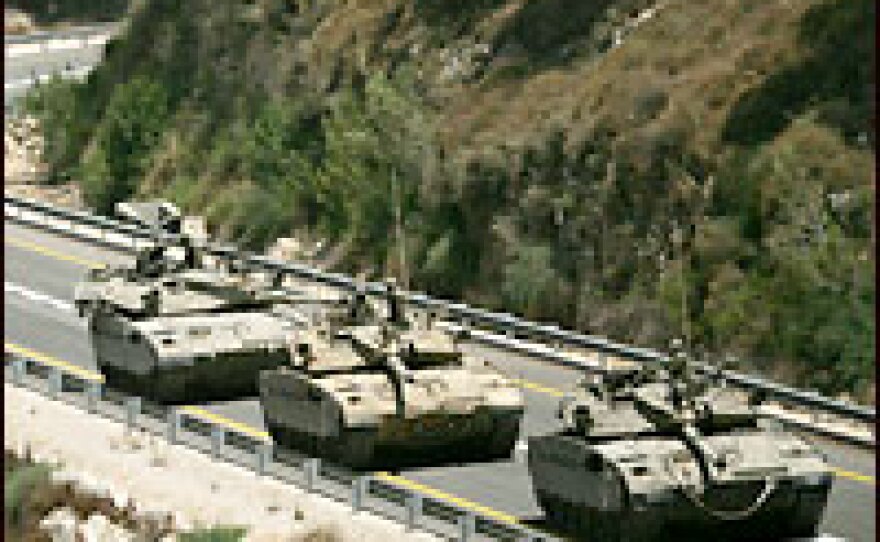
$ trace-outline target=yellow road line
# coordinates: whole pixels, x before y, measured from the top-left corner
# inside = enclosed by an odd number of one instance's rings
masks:
[[[193,416],[230,428],[246,435],[265,440],[271,440],[271,436],[266,432],[211,412],[196,406],[185,406],[180,409]]]
[[[63,253],[47,247],[28,241],[8,236],[4,236],[4,242],[16,247],[38,253],[42,255],[61,260],[92,268],[104,268],[105,264],[91,260]]]
[[[843,477],[855,481],[868,484],[875,484],[875,477],[842,469],[834,467],[832,470],[836,476]]]
[[[103,382],[105,378],[101,374],[53,357],[10,342],[5,342],[5,349],[10,352],[31,358],[35,362],[55,367],[69,373],[91,381]]]
[[[425,494],[443,501],[449,502],[504,522],[514,525],[520,524],[519,519],[513,516],[487,507],[474,502],[442,491],[434,488],[408,479],[403,477],[384,472],[378,472],[374,474],[379,478],[384,480]]]
[[[560,390],[523,379],[512,379],[513,383],[520,386],[522,388],[528,389],[533,391],[550,395],[557,397],[562,397],[566,394]]]

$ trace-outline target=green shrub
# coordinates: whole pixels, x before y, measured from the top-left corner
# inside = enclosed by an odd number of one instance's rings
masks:
[[[243,539],[246,533],[246,529],[241,527],[219,526],[206,529],[192,531],[178,534],[177,539],[181,542],[236,542]]]

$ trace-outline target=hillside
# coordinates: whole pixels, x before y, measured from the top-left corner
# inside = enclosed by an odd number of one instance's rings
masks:
[[[134,12],[128,35],[108,46],[106,62],[82,86],[52,85],[30,105],[43,116],[49,138],[47,151],[55,179],[78,178],[89,202],[106,213],[116,200],[162,196],[207,217],[218,234],[258,249],[284,235],[331,242],[321,263],[339,270],[398,275],[411,287],[656,348],[683,334],[696,352],[738,356],[748,368],[801,385],[873,399],[874,375],[874,37],[875,3],[870,0],[794,0],[772,4],[755,0],[367,0],[188,0],[151,0]]]

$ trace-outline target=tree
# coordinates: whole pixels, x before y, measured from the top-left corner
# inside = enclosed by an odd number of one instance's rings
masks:
[[[158,143],[168,114],[166,93],[161,85],[144,76],[139,76],[126,83],[118,86],[109,100],[107,108],[95,135],[94,148],[91,153],[87,153],[83,165],[85,177],[89,177],[85,194],[88,200],[101,213],[111,214],[115,203],[129,199],[135,191],[150,152]],[[95,177],[97,173],[107,176],[102,179]]]

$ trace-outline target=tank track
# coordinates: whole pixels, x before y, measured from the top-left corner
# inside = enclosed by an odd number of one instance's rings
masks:
[[[107,386],[129,394],[137,395],[156,403],[169,405],[227,401],[258,395],[258,374],[260,370],[272,369],[286,363],[286,357],[280,354],[275,357],[267,357],[257,360],[226,360],[217,363],[201,362],[193,366],[155,369],[149,375],[138,375],[98,359],[99,370],[104,375]],[[246,367],[242,367],[242,363],[251,363]]]
[[[472,462],[483,462],[510,458],[516,443],[519,426],[519,418],[511,415],[495,417],[491,434],[473,436],[428,446],[393,443],[376,443],[379,439],[377,429],[348,430],[338,436],[322,438],[299,430],[278,424],[264,413],[267,430],[278,445],[295,450],[310,456],[319,457],[344,465],[355,470],[396,470],[408,468]]]
[[[784,506],[774,506],[771,512],[758,513],[747,519],[732,521],[711,520],[704,515],[698,515],[693,510],[684,517],[671,519],[672,508],[651,508],[637,511],[630,509],[614,512],[602,511],[566,502],[558,497],[539,490],[536,494],[539,505],[545,512],[545,520],[548,527],[579,539],[618,542],[644,542],[663,539],[692,541],[711,540],[715,542],[788,540],[815,537],[818,531],[824,499],[820,494],[809,494],[801,490]],[[670,507],[684,506],[679,500]]]

